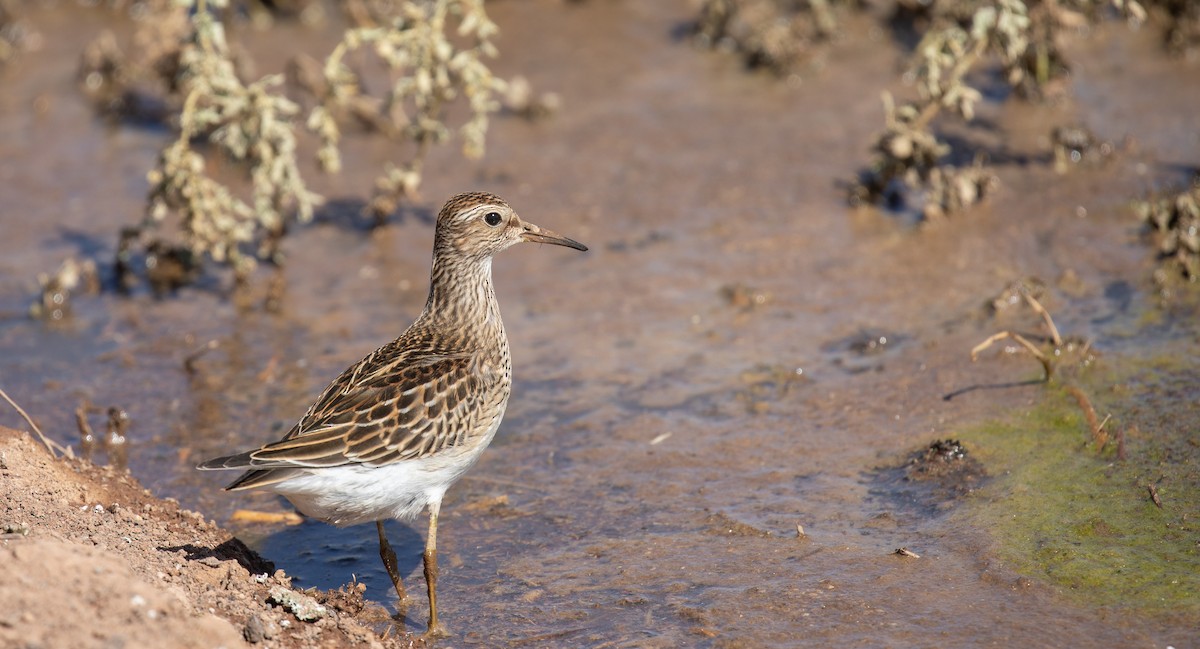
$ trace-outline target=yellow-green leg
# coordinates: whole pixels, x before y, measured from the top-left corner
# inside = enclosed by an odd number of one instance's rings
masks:
[[[440,507],[440,502],[435,502],[430,505],[429,527],[426,548],[423,556],[424,564],[424,573],[426,580],[430,610],[426,636],[432,638],[449,636],[445,628],[438,622],[437,607],[436,586],[438,574],[436,542],[437,524]]]

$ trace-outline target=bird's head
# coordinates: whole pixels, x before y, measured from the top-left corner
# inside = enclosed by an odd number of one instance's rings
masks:
[[[460,194],[453,197],[444,205],[437,218],[435,241],[435,250],[445,254],[452,252],[467,258],[487,258],[521,241],[553,244],[586,251],[587,246],[521,219],[513,208],[498,196],[488,193],[474,192]]]

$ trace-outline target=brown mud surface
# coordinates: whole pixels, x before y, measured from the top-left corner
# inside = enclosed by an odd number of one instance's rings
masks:
[[[937,508],[908,509],[877,476],[937,439],[957,438],[972,424],[1030,413],[1044,400],[1038,364],[1022,354],[993,352],[972,364],[969,349],[998,329],[1039,330],[1029,313],[989,315],[984,305],[1012,282],[1034,275],[1050,286],[1044,303],[1064,333],[1092,339],[1107,367],[1131,366],[1164,355],[1194,360],[1199,319],[1194,299],[1163,307],[1151,277],[1155,261],[1127,206],[1149,188],[1183,182],[1200,149],[1200,86],[1195,65],[1163,56],[1155,32],[1105,24],[1071,43],[1071,97],[1053,107],[987,100],[978,109],[980,128],[958,131],[970,149],[989,153],[1002,187],[978,209],[942,224],[917,228],[892,214],[847,209],[839,185],[861,169],[883,117],[878,92],[916,93],[897,78],[905,52],[871,18],[852,18],[819,69],[794,84],[746,73],[734,57],[695,50],[677,35],[695,10],[688,2],[593,2],[489,2],[501,33],[495,70],[563,96],[562,113],[538,124],[497,117],[482,162],[465,162],[454,146],[435,149],[426,167],[423,202],[371,232],[358,214],[391,145],[367,136],[349,137],[342,176],[323,178],[306,162],[310,183],[332,203],[284,242],[286,291],[279,314],[260,309],[266,270],[248,297],[228,295],[225,275],[171,298],[81,296],[69,321],[49,327],[25,317],[37,272],[52,272],[66,255],[110,259],[119,227],[142,214],[147,171],[169,135],[159,128],[110,125],[94,117],[72,82],[80,50],[105,26],[127,35],[129,25],[105,12],[58,6],[28,15],[44,44],[5,71],[0,106],[0,376],[5,390],[61,442],[74,439],[74,410],[82,399],[130,413],[128,469],[153,492],[224,523],[235,509],[287,510],[274,496],[220,492],[231,477],[193,471],[197,461],[278,437],[336,372],[401,332],[424,304],[431,238],[430,215],[447,195],[470,188],[496,191],[525,218],[590,245],[586,254],[522,245],[495,261],[496,282],[514,355],[514,398],[492,449],[447,497],[441,520],[441,613],[453,636],[441,646],[583,647],[950,646],[1197,647],[1200,594],[1187,592],[1164,610],[1081,598],[1078,589],[1001,559],[1002,537]],[[25,474],[16,507],[72,513],[63,532],[28,521],[30,535],[0,547],[6,561],[34,562],[22,547],[96,561],[116,575],[104,615],[127,616],[132,591],[168,611],[171,624],[203,626],[216,642],[242,634],[241,605],[279,624],[286,616],[261,604],[265,589],[234,559],[206,560],[231,538],[130,487],[116,515],[98,486],[28,503],[23,494],[58,490]],[[336,529],[309,522],[295,527],[238,526],[236,534],[304,587],[337,588],[356,576],[372,602],[392,606],[371,528]],[[268,31],[231,30],[230,39],[247,43],[260,74],[280,70],[293,51],[325,55],[338,30],[285,24]],[[1111,163],[1055,174],[1047,139],[1052,125],[1081,122],[1122,147]],[[418,585],[423,522],[391,527],[403,571]],[[164,509],[150,518],[164,536],[118,555],[133,527],[121,517],[148,503]],[[0,631],[52,632],[49,597]],[[340,616],[289,638],[315,646],[357,626]],[[106,588],[100,576],[56,581],[54,597],[87,597]],[[120,477],[23,453],[39,473]],[[190,582],[178,602],[158,572]],[[36,597],[5,579],[0,598]],[[420,633],[424,601],[417,597],[408,628]],[[229,576],[231,590],[209,594],[201,585]],[[210,340],[217,344],[185,371],[185,360]],[[1179,401],[1195,402],[1197,385],[1183,381]],[[1002,502],[1005,494],[990,493],[966,505]],[[97,621],[90,630],[111,638],[113,624]],[[173,647],[197,638],[179,625]],[[0,422],[22,428],[19,417],[4,409]],[[1178,568],[1186,583],[1195,562]]]
[[[77,460],[55,459],[26,433],[0,427],[0,563],[4,576],[0,591],[0,645],[7,647],[142,647],[235,648],[264,642],[273,647],[351,646],[380,647],[412,646],[408,638],[381,639],[375,629],[355,619],[365,606],[358,592],[307,594],[293,588],[287,576],[201,514],[181,508],[176,501],[156,498],[125,472]],[[299,600],[315,602],[314,594],[327,604],[305,621],[272,600],[285,601],[284,591]],[[377,605],[363,616],[387,619]]]

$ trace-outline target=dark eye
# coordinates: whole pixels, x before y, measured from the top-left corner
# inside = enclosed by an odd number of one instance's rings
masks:
[[[501,215],[497,212],[493,211],[488,213],[484,217],[484,221],[490,226],[496,226],[500,224],[502,220]]]

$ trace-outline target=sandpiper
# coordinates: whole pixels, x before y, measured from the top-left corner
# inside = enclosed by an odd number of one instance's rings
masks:
[[[423,558],[429,604],[428,635],[444,635],[437,614],[437,523],[441,502],[447,489],[475,463],[494,436],[504,414],[511,390],[511,357],[492,282],[491,263],[495,254],[521,241],[557,244],[586,252],[587,246],[525,221],[502,199],[489,193],[466,193],[451,197],[437,216],[429,296],[422,314],[401,336],[342,372],[282,439],[257,449],[204,462],[199,469],[246,469],[226,490],[265,489],[281,494],[306,515],[339,526],[376,521],[381,558],[402,602],[405,594],[395,555],[385,536],[384,519],[411,520],[428,507],[430,524]]]

